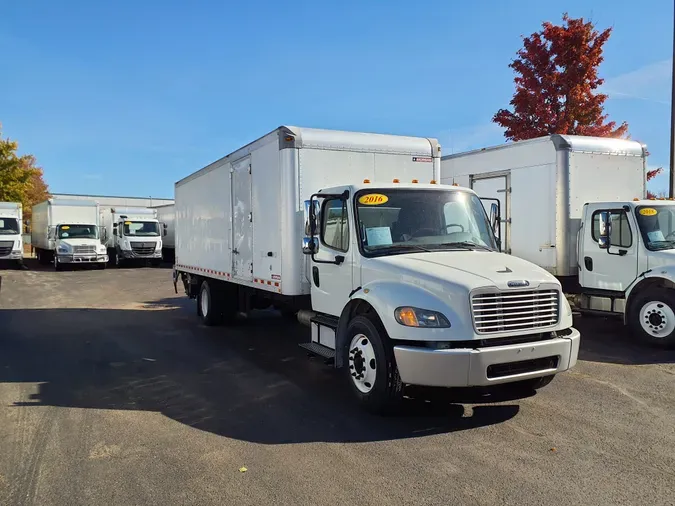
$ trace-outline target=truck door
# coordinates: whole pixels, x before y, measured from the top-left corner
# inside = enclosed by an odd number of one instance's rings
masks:
[[[502,251],[506,253],[510,253],[510,236],[509,232],[510,216],[508,193],[510,176],[506,173],[498,173],[500,174],[482,175],[475,175],[471,176],[470,185],[479,197],[487,199],[495,199],[499,201],[500,205],[501,218],[500,229],[500,236],[502,244]],[[487,214],[489,214],[492,202],[486,199],[483,204]]]
[[[250,155],[233,163],[231,171],[232,211],[232,247],[233,277],[248,281],[253,280],[253,243],[252,188]]]
[[[582,287],[589,289],[597,289],[624,292],[637,276],[638,272],[638,230],[634,217],[622,208],[613,208],[609,209],[587,204],[584,213],[583,227],[579,233],[581,241],[579,248],[579,280]],[[604,211],[610,211],[612,225],[610,239],[610,245],[608,249],[600,248],[598,242],[599,235],[600,213]]]
[[[312,306],[315,311],[338,317],[349,299],[349,295],[352,290],[353,248],[350,244],[351,237],[348,201],[339,198],[329,197],[324,200],[321,207],[319,233],[319,249],[312,260],[310,274]]]

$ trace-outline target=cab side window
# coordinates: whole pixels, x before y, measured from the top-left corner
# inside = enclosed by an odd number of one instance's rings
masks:
[[[349,227],[347,207],[346,201],[338,199],[329,199],[324,204],[321,218],[322,224],[321,241],[327,246],[335,250],[342,252],[347,252],[349,244]]]
[[[632,246],[632,233],[627,215],[624,210],[610,210],[611,214],[611,223],[612,225],[610,239],[610,245],[614,247],[628,248]],[[598,241],[600,226],[600,213],[604,211],[597,211],[593,214],[592,229],[592,237],[594,241]]]

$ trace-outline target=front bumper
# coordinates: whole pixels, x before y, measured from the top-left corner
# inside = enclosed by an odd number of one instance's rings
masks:
[[[571,329],[571,334],[550,340],[484,348],[442,349],[432,349],[410,346],[394,346],[394,352],[402,382],[407,384],[423,386],[456,387],[486,386],[507,383],[550,375],[565,371],[573,367],[576,363],[579,350],[580,334],[576,329]]]
[[[68,264],[93,263],[107,263],[109,259],[107,254],[76,255],[62,255],[58,254],[57,257],[59,263]]]
[[[9,260],[14,261],[23,259],[23,254],[21,250],[14,250],[8,255],[0,256],[0,261],[5,261]]]
[[[132,250],[117,250],[117,253],[120,258],[129,259],[162,259],[162,250],[160,249],[156,250],[150,254],[141,254],[137,253]]]

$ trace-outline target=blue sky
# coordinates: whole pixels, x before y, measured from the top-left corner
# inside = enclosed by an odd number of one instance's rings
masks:
[[[650,165],[667,167],[669,161],[670,95],[673,21],[673,0],[643,0],[637,5],[604,0],[473,2],[426,1],[318,2],[262,2],[119,0],[112,2],[34,0],[3,3],[0,30],[3,74],[0,78],[0,118],[4,135],[19,141],[21,151],[36,154],[53,192],[170,197],[175,181],[282,124],[438,137],[447,153],[504,142],[499,128],[490,122],[493,113],[507,105],[513,93],[512,74],[507,66],[521,45],[520,36],[538,30],[543,20],[559,21],[563,11],[593,19],[600,28],[614,26],[601,69],[610,98],[605,107],[612,120],[628,121],[632,137],[649,145]],[[657,190],[667,188],[667,173],[651,187]]]

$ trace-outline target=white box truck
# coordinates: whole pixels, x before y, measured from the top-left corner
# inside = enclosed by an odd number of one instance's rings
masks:
[[[0,202],[0,264],[7,262],[13,263],[18,267],[23,267],[23,241],[22,234],[23,230],[22,209],[22,204],[13,202]]]
[[[219,324],[239,311],[272,306],[297,311],[297,318],[312,329],[303,347],[327,360],[343,371],[360,404],[378,413],[398,404],[407,385],[443,387],[487,386],[510,383],[529,390],[547,385],[555,374],[575,366],[579,347],[580,333],[572,327],[572,312],[555,277],[529,262],[497,252],[494,235],[480,201],[472,190],[439,185],[440,145],[432,139],[287,127],[281,127],[178,182],[175,186],[176,238],[175,285],[180,281],[188,297],[197,298],[197,312],[205,325]]]
[[[101,225],[106,229],[106,245],[111,263],[119,267],[132,262],[149,262],[154,266],[160,266],[162,259],[162,240],[163,230],[157,218],[157,212],[154,208],[138,207],[106,207],[101,209]]]
[[[162,256],[164,261],[173,262],[175,258],[175,204],[166,204],[164,205],[154,207],[157,212],[157,217],[163,229],[162,250]]]
[[[637,337],[655,345],[675,346],[675,204],[666,200],[644,200],[647,151],[645,145],[631,140],[561,135],[554,135],[442,157],[443,183],[464,185],[476,191],[486,206],[501,217],[499,229],[504,251],[541,266],[558,278],[581,312],[618,316],[631,327]]]
[[[106,249],[102,242],[101,231],[99,227],[99,207],[95,202],[74,200],[57,200],[49,199],[32,207],[31,241],[36,253],[39,263],[46,264],[53,263],[55,270],[60,270],[66,265],[79,265],[86,264],[104,269],[108,260]]]

